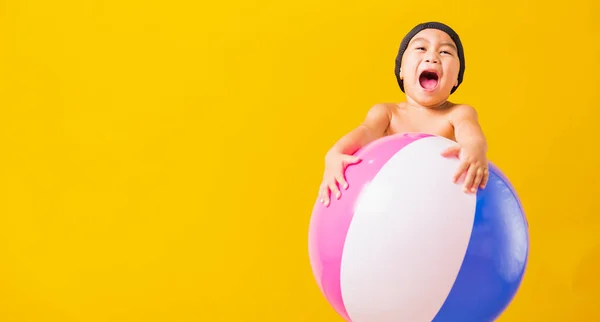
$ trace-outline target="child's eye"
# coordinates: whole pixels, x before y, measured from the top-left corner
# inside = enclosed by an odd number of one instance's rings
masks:
[[[425,50],[425,48],[423,47],[418,47],[415,49],[420,50]]]
[[[446,54],[452,55],[451,54],[451,53],[447,51],[441,51],[441,53]]]

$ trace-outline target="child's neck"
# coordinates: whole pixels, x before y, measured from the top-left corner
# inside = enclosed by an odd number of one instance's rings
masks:
[[[407,96],[406,106],[409,108],[421,110],[442,110],[447,108],[452,105],[452,103],[446,100],[444,100],[438,103],[430,105],[423,105],[418,103],[411,98]]]

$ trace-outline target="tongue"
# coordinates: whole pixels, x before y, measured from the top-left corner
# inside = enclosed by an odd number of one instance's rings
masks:
[[[421,78],[420,81],[421,86],[425,89],[434,89],[436,86],[438,81],[435,79],[433,79]]]

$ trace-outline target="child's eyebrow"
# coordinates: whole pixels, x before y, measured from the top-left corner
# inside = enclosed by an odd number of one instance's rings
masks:
[[[421,42],[425,42],[429,43],[429,41],[425,38],[421,37],[417,37],[412,40],[413,43]],[[447,46],[452,47],[456,52],[457,50],[457,49],[454,43],[450,42],[443,42],[442,41],[441,46]]]
[[[425,42],[429,42],[426,38],[420,37],[416,37],[418,38],[415,38],[411,41],[414,43],[423,41]]]

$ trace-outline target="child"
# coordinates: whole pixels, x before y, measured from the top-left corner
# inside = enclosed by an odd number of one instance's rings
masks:
[[[396,62],[395,74],[401,90],[406,93],[406,102],[377,104],[369,110],[363,123],[340,139],[327,153],[324,176],[319,195],[320,201],[328,206],[330,202],[330,194],[339,199],[341,195],[339,188],[346,189],[348,185],[344,177],[345,168],[360,161],[354,154],[360,148],[381,137],[397,133],[414,132],[427,133],[445,137],[458,143],[441,153],[446,157],[459,157],[461,163],[453,179],[455,183],[465,173],[464,192],[476,193],[477,187],[484,188],[488,180],[487,145],[485,137],[479,124],[476,111],[470,105],[450,103],[448,97],[456,90],[462,81],[465,68],[465,60],[461,42],[457,34],[447,25],[437,22],[430,22],[417,25],[402,40]]]

